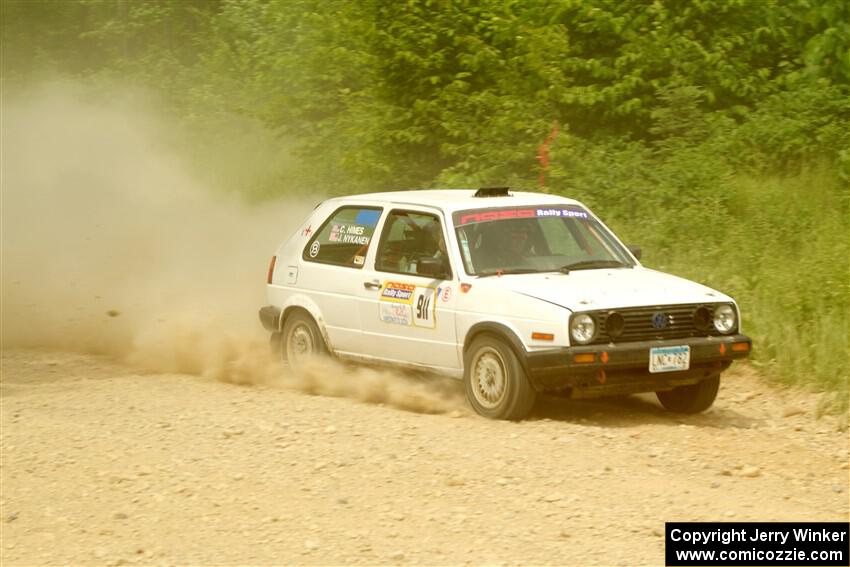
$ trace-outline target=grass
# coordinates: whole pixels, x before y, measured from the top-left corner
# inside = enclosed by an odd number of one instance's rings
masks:
[[[645,235],[649,240],[646,264],[705,283],[735,297],[741,307],[744,331],[754,339],[753,363],[763,369],[769,377],[781,383],[807,386],[826,393],[823,411],[845,413],[848,409],[848,378],[850,374],[850,351],[848,347],[850,316],[850,221],[847,186],[835,174],[823,169],[812,169],[790,176],[735,177],[722,188],[727,192],[723,207],[711,215],[712,221],[703,225],[672,227],[670,236],[679,235],[681,245],[665,251],[652,249],[653,235]]]

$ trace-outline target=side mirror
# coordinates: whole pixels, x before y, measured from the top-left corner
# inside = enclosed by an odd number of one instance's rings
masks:
[[[444,258],[435,258],[428,256],[423,256],[418,259],[416,266],[417,275],[434,278],[435,279],[446,279],[447,275],[449,271]]]
[[[638,245],[627,245],[628,250],[629,250],[636,259],[640,260],[642,255],[642,250],[640,246]]]

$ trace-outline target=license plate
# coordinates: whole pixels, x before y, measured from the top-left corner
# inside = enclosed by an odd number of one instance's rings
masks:
[[[689,368],[690,356],[690,348],[686,345],[681,346],[659,347],[650,349],[649,360],[649,372],[656,373],[687,370]]]

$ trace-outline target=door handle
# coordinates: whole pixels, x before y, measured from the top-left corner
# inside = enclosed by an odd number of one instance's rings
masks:
[[[380,289],[382,287],[380,283],[372,282],[368,282],[368,281],[363,283],[364,288],[374,290]]]

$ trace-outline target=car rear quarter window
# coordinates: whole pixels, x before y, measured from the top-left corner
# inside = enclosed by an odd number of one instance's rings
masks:
[[[337,265],[356,268],[362,268],[376,228],[382,209],[378,207],[344,206],[334,211],[303,249],[302,258],[306,261]]]

